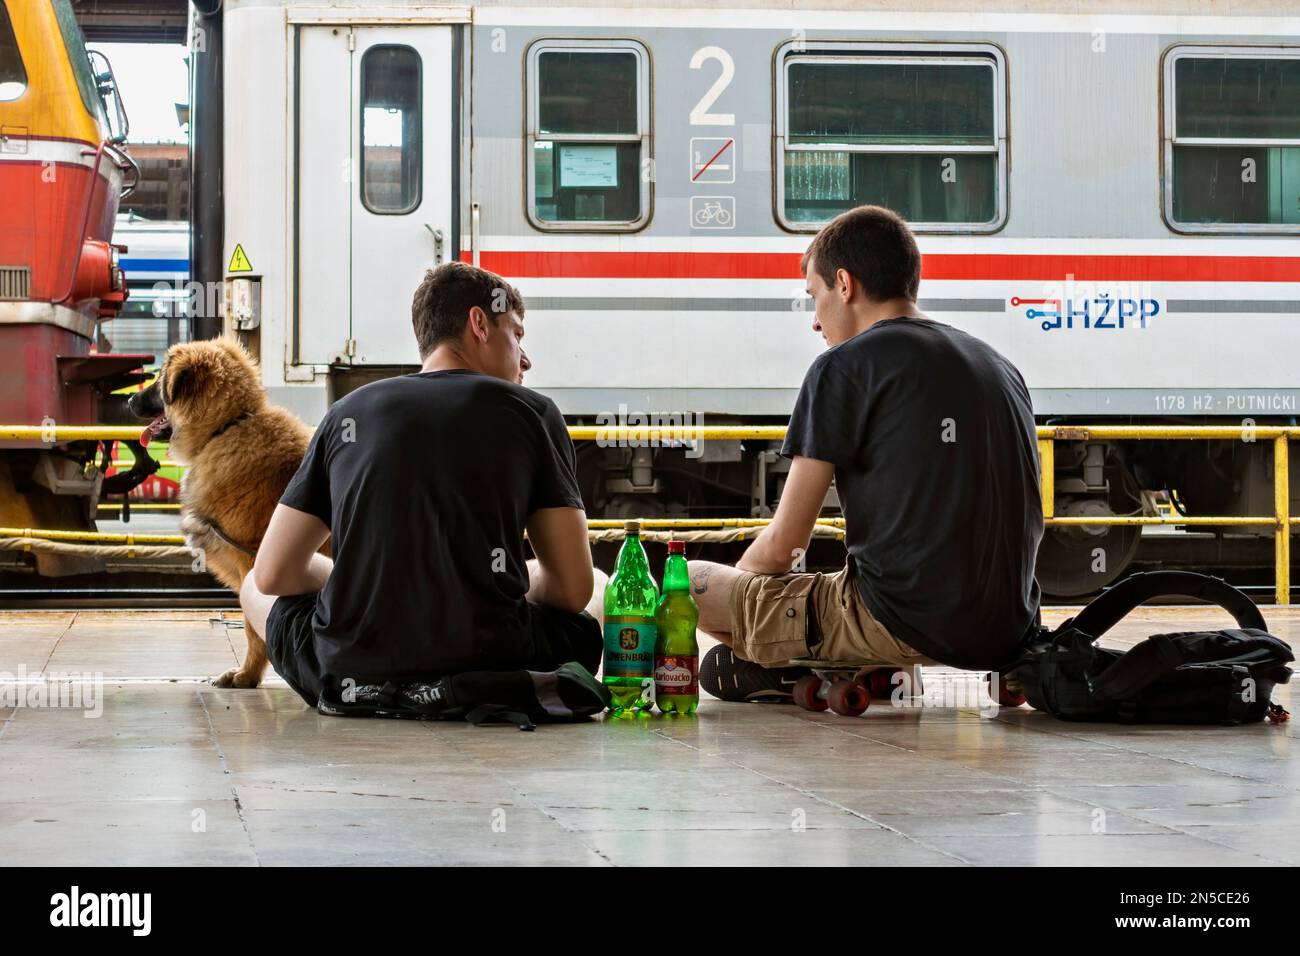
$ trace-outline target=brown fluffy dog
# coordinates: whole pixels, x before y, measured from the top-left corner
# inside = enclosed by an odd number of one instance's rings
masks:
[[[201,549],[208,571],[237,594],[244,576],[253,568],[254,558],[278,500],[303,459],[312,432],[289,411],[269,405],[256,364],[240,345],[228,338],[176,344],[169,349],[155,385],[132,396],[127,404],[138,417],[153,419],[140,440],[169,440],[169,457],[188,465],[181,487],[181,528],[190,547]],[[268,660],[264,639],[245,623],[248,650],[242,664],[212,680],[217,687],[256,687],[260,683]]]

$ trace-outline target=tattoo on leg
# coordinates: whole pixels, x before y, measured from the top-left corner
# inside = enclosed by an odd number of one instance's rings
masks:
[[[714,569],[712,565],[704,565],[696,574],[693,581],[693,589],[696,594],[702,594],[706,592],[708,588],[708,581]]]

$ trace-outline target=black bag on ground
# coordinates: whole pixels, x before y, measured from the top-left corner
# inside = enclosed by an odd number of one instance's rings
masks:
[[[333,716],[373,716],[424,719],[464,720],[476,725],[486,723],[507,723],[532,731],[537,723],[582,721],[603,711],[611,701],[610,691],[578,662],[569,662],[553,671],[475,671],[446,676],[435,681],[399,685],[391,682],[381,685],[355,689],[351,695],[334,688],[325,689],[318,700],[318,711]]]
[[[1294,655],[1288,645],[1270,634],[1258,608],[1244,593],[1220,579],[1194,572],[1160,571],[1132,575],[1100,596],[1053,631],[1043,629],[1026,644],[1023,654],[1003,672],[1019,680],[1030,705],[1065,720],[1135,723],[1218,724],[1236,725],[1265,719],[1286,720],[1289,714],[1270,699],[1275,685],[1289,682]],[[1155,596],[1182,596],[1202,599],[1225,609],[1237,620],[1238,628],[1153,635],[1126,652],[1097,646],[1098,639],[1136,607]]]

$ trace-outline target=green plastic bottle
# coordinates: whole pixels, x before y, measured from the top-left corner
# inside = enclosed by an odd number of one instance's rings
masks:
[[[671,540],[663,581],[663,594],[656,611],[656,622],[658,631],[655,665],[655,696],[660,713],[694,714],[699,702],[699,651],[696,632],[699,616],[698,607],[692,598],[684,542]]]
[[[616,569],[607,585],[604,596],[604,642],[603,681],[614,696],[609,709],[615,714],[647,711],[651,708],[657,633],[655,613],[659,595],[640,538],[640,523],[628,520],[625,524],[626,536],[618,557]]]

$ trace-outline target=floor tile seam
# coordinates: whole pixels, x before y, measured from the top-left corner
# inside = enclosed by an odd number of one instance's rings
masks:
[[[195,691],[208,725],[210,741],[217,754],[223,774],[232,777],[231,771],[205,698],[201,691]],[[260,858],[251,832],[249,828],[237,787],[233,779],[230,779],[229,786],[236,814],[248,842],[249,849],[252,854],[255,866],[261,866]]]
[[[863,820],[885,831],[892,833],[908,842],[950,858],[966,865],[973,865],[970,861],[958,855],[931,844],[926,841],[905,833],[869,815],[843,805],[812,790],[800,787],[786,781],[719,755],[712,755],[726,763],[839,811]],[[668,741],[688,748],[698,753],[705,754],[700,748],[655,730],[653,733]]]
[[[522,803],[540,813],[560,830],[564,834],[572,837],[589,852],[593,854],[608,866],[619,866],[610,856],[587,839],[582,832],[568,826],[535,800],[514,780],[503,771],[491,765],[476,755],[465,750],[449,735],[439,735],[435,720],[421,723],[436,740],[446,744],[458,754],[471,760],[492,777],[505,783]],[[465,728],[472,732],[475,728]]]

